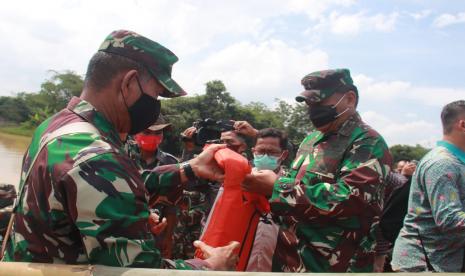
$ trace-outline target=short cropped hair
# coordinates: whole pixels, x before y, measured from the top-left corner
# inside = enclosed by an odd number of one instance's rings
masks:
[[[443,108],[441,114],[441,118],[443,129],[443,134],[450,134],[452,130],[453,126],[453,125],[461,115],[465,115],[465,100],[458,100],[460,101],[455,101],[448,104]]]
[[[106,87],[110,84],[114,77],[123,72],[131,70],[138,70],[140,77],[145,79],[150,76],[146,68],[141,64],[135,61],[119,55],[99,51],[93,55],[88,65],[87,70],[85,77],[84,83],[85,87],[89,87],[93,89],[98,90],[102,89]]]
[[[265,138],[270,137],[277,138],[279,139],[279,143],[282,150],[287,150],[288,148],[288,138],[286,134],[282,131],[278,129],[274,128],[267,128],[259,130],[259,131],[256,138],[258,139],[261,138]]]

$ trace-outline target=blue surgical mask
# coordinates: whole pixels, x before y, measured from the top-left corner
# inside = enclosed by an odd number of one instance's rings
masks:
[[[278,168],[279,164],[278,159],[279,161],[279,157],[274,156],[270,156],[266,154],[264,155],[258,155],[254,154],[254,158],[253,162],[255,167],[259,170],[275,170]]]

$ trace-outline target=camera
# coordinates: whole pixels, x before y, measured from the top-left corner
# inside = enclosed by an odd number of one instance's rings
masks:
[[[182,141],[189,141],[189,140],[193,141],[196,145],[201,146],[205,145],[207,143],[218,143],[222,132],[234,130],[234,125],[232,121],[226,120],[219,120],[217,121],[211,118],[207,118],[205,119],[200,119],[196,120],[193,124],[196,130],[192,136],[192,138],[182,136]]]

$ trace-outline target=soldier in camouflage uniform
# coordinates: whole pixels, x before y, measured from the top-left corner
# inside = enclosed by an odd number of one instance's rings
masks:
[[[84,88],[80,98],[72,98],[67,107],[42,123],[36,130],[23,162],[15,221],[14,232],[6,260],[13,261],[78,264],[101,264],[99,265],[188,269],[195,268],[226,269],[234,267],[235,256],[231,253],[238,243],[232,244],[228,247],[212,248],[200,242],[196,244],[211,257],[205,260],[162,260],[152,232],[159,232],[158,226],[148,207],[148,199],[153,195],[163,196],[167,201],[175,203],[180,199],[184,183],[190,178],[201,177],[221,179],[221,171],[213,163],[214,151],[225,146],[213,146],[194,159],[180,166],[174,165],[174,170],[159,175],[154,173],[143,179],[134,163],[127,155],[120,137],[125,133],[136,134],[153,124],[159,115],[160,107],[158,96],[171,97],[186,95],[184,91],[171,77],[171,70],[178,57],[161,45],[133,32],[121,30],[111,33],[105,40],[98,51],[89,62]]]
[[[133,136],[129,136],[126,142],[127,150],[130,158],[139,164],[141,174],[144,176],[152,173],[157,166],[162,166],[172,164],[176,164],[179,162],[176,157],[160,149],[159,145],[163,142],[164,132],[171,130],[171,124],[166,122],[165,118],[160,115],[157,122],[142,132]],[[149,207],[158,214],[160,214],[167,223],[166,227],[163,232],[157,236],[157,246],[160,250],[164,258],[172,258],[173,240],[173,232],[178,220],[177,217],[177,207],[173,204],[160,199],[158,195],[154,194],[149,200]]]
[[[272,171],[262,171],[251,174],[243,184],[250,190],[269,195],[272,213],[279,216],[281,223],[277,246],[273,262],[273,271],[308,272],[369,272],[373,270],[376,243],[375,232],[378,226],[381,209],[385,178],[391,165],[391,157],[385,142],[377,132],[363,122],[356,110],[358,99],[358,92],[347,69],[338,69],[310,73],[301,80],[305,90],[295,100],[308,104],[310,119],[317,130],[305,138],[300,147],[287,175],[279,178]]]
[[[179,205],[178,222],[174,232],[174,242],[173,257],[182,259],[189,258],[193,258],[196,249],[191,243],[198,239],[201,235],[212,207],[215,201],[218,192],[222,183],[200,179],[194,181],[189,181],[185,188],[181,202]],[[223,132],[220,138],[220,140],[238,153],[242,153],[247,149],[247,145],[242,137],[233,132]],[[182,135],[184,139],[183,161],[190,159],[202,150],[197,147],[192,140],[192,136],[196,129],[192,127],[185,130]]]

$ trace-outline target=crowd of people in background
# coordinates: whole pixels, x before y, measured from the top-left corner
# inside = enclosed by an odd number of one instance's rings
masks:
[[[377,272],[464,271],[465,265],[465,100],[448,103],[442,110],[443,139],[422,160],[393,160],[383,137],[363,121],[357,110],[359,94],[348,69],[321,70],[307,74],[301,81],[304,91],[296,94],[296,101],[307,105],[309,118],[314,128],[294,152],[284,131],[273,128],[256,129],[241,117],[229,122],[231,130],[219,131],[213,139],[198,144],[199,128],[194,126],[178,134],[183,142],[182,156],[176,157],[163,151],[163,138],[175,122],[169,122],[161,115],[158,97],[182,96],[186,93],[171,77],[171,67],[178,59],[170,51],[157,43],[130,31],[116,31],[107,38],[89,63],[85,87],[80,98],[73,98],[66,108],[39,126],[24,159],[22,176],[14,211],[14,229],[6,235],[11,237],[4,260],[75,264],[89,263],[102,265],[186,269],[235,270],[247,250],[244,271],[319,272]],[[215,161],[220,151],[235,158],[246,158],[251,170],[240,176],[240,199],[247,205],[247,192],[266,199],[267,209],[257,209],[257,221],[251,245],[245,248],[246,239],[213,245],[203,241],[216,216],[222,216],[225,191],[225,169]]]

